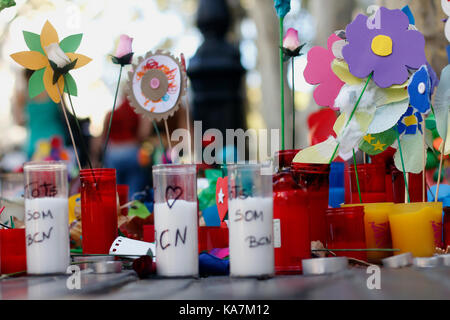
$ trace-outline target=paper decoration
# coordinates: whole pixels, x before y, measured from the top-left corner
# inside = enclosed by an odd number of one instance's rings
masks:
[[[401,9],[407,16],[409,20],[409,24],[411,25],[415,25],[415,19],[409,6],[407,5],[405,6]]]
[[[13,0],[0,0],[0,11],[1,11],[6,8],[11,7],[16,5],[15,1]]]
[[[304,47],[306,43],[302,44],[300,44],[297,30],[293,28],[289,28],[286,33],[283,39],[283,61],[287,61],[291,58],[292,58],[303,55],[304,54],[299,51]]]
[[[220,221],[223,221],[228,211],[228,177],[220,177],[217,179],[216,188],[216,202],[219,215],[220,219]]]
[[[388,88],[382,88],[376,87],[377,93],[376,97],[383,97],[382,99],[378,98],[374,105],[378,106],[388,104],[406,99],[408,97],[408,93],[405,89],[408,84],[408,80],[400,85],[393,85]],[[332,70],[338,77],[342,81],[349,85],[360,85],[365,83],[367,79],[361,79],[356,77],[351,74],[345,61],[335,59],[332,63]],[[369,87],[371,84],[369,82]]]
[[[137,113],[147,116],[151,119],[158,120],[166,119],[174,114],[181,104],[182,98],[186,94],[187,80],[186,75],[180,61],[169,53],[159,50],[154,53],[149,52],[143,57],[139,57],[137,64],[133,64],[133,71],[129,71],[129,79],[127,88],[127,92],[130,103]]]
[[[441,0],[441,5],[444,12],[447,16],[450,16],[450,1],[446,0]]]
[[[367,78],[373,71],[373,80],[379,87],[384,88],[390,87],[394,84],[401,84],[409,78],[408,68],[417,69],[422,65],[426,63],[426,59],[424,50],[425,40],[422,34],[415,30],[408,30],[409,24],[409,20],[406,14],[399,9],[391,10],[381,7],[376,13],[379,17],[380,27],[370,29],[367,22],[368,17],[360,13],[346,28],[346,35],[348,43],[343,49],[343,56],[349,67],[350,72],[357,78]]]
[[[305,79],[309,84],[318,85],[314,90],[313,97],[317,104],[321,106],[327,106],[335,110],[338,109],[334,106],[334,102],[340,90],[344,83],[336,76],[331,68],[331,64],[335,57],[332,51],[332,44],[341,40],[337,35],[333,34],[328,38],[327,45],[327,49],[317,46],[310,49],[307,55],[307,65],[304,71],[304,75]]]
[[[442,138],[446,137],[448,133],[449,120],[450,102],[450,65],[448,65],[441,71],[441,77],[440,82],[436,90],[434,104],[434,108],[436,123],[437,130],[439,134]],[[450,145],[448,142],[447,145]]]
[[[50,64],[45,48],[54,44],[58,44],[67,57],[73,62],[76,62],[72,69],[77,69],[89,63],[91,59],[85,55],[74,53],[79,46],[82,38],[82,34],[72,35],[65,38],[59,42],[58,34],[49,21],[45,22],[40,35],[25,31],[23,33],[26,44],[31,51],[24,51],[12,54],[11,57],[18,63],[24,67],[32,70],[36,70],[32,75],[29,81],[29,94],[31,99],[46,90],[50,98],[56,103],[60,103],[60,96],[58,92],[58,86],[61,93],[68,92],[72,95],[77,95],[77,90],[75,80],[67,72],[65,80],[61,75],[57,80],[57,85],[54,81],[54,71]]]
[[[408,86],[409,102],[412,106],[422,113],[427,113],[430,109],[431,83],[428,71],[425,65],[415,72],[411,78]]]
[[[337,141],[334,137],[330,137],[325,141],[323,142],[304,149],[298,152],[294,158],[292,162],[297,163],[308,163],[327,164],[338,156],[337,152],[333,158],[332,157],[333,153],[337,145]]]
[[[218,207],[219,206],[215,205],[202,210],[202,216],[206,226],[212,226],[219,227],[221,224],[221,220],[219,216]]]
[[[373,119],[367,131],[369,133],[375,134],[383,132],[394,126],[405,113],[408,109],[409,103],[408,99],[405,100],[385,105],[377,108]]]
[[[325,141],[330,135],[335,135],[335,134],[332,128],[337,118],[336,113],[332,110],[328,108],[324,108],[315,112],[310,113],[307,119],[308,128],[309,128],[310,141],[310,145],[314,145],[321,142]]]
[[[277,14],[279,18],[284,18],[286,15],[290,10],[290,1],[292,0],[274,0],[274,6]]]
[[[136,200],[130,206],[128,210],[128,216],[131,217],[136,216],[142,219],[146,219],[147,217],[151,215],[151,214],[146,205],[140,201]]]
[[[388,130],[380,133],[370,134],[365,135],[360,143],[359,148],[364,152],[370,155],[375,155],[385,151],[385,150],[395,142],[397,135],[394,127]]]
[[[418,173],[422,172],[423,168],[423,159],[424,147],[422,135],[418,132],[414,133],[416,134],[405,135],[402,137],[401,142],[402,153],[405,166],[405,171],[411,173]],[[394,156],[394,161],[396,168],[400,171],[402,171],[402,166],[400,154],[398,149]]]
[[[422,124],[421,124],[423,120],[422,115],[412,107],[410,106],[405,113],[401,117],[398,122],[398,130],[399,134],[405,133],[407,135],[416,134],[418,129],[421,133],[423,133],[422,128]]]

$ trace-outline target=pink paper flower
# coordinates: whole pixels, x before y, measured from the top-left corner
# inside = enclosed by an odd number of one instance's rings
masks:
[[[300,45],[300,43],[297,30],[293,28],[289,28],[286,33],[283,39],[283,47],[292,51],[296,50]]]
[[[115,53],[115,57],[120,58],[132,52],[132,44],[133,38],[129,37],[128,35],[122,34],[120,37],[118,46]]]
[[[314,89],[313,97],[316,103],[320,106],[327,106],[334,110],[338,109],[334,106],[334,102],[344,84],[334,73],[332,70],[331,65],[335,57],[332,51],[332,47],[334,42],[341,40],[334,32],[328,39],[327,44],[327,49],[317,46],[310,49],[307,55],[307,65],[304,71],[305,80],[310,84],[315,85],[319,85]]]
[[[131,60],[133,56],[132,48],[132,44],[133,38],[130,37],[124,34],[123,33],[120,37],[118,45],[114,56],[112,56],[112,62],[116,64],[120,64],[122,67],[126,65],[131,64]]]

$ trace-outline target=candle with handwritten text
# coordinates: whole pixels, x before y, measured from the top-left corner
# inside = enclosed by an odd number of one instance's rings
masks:
[[[191,276],[197,277],[199,272],[198,255],[198,214],[197,210],[196,173],[196,165],[190,165],[168,164],[153,166],[154,195],[155,201],[154,214],[156,253],[156,267],[158,275],[168,277]]]
[[[50,161],[45,162],[29,162],[24,165],[25,181],[24,192],[25,190],[25,220],[26,230],[25,230],[27,258],[27,270],[28,274],[44,274],[65,273],[70,261],[70,257],[68,215],[68,183],[67,166],[64,162]]]
[[[228,175],[229,199],[228,203],[229,213],[229,240],[230,262],[230,275],[234,277],[265,277],[274,275],[274,253],[273,230],[273,212],[272,179],[271,169],[267,166],[260,164],[237,164],[228,166]]]

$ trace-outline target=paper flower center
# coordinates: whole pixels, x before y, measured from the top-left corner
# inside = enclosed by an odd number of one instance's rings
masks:
[[[404,123],[406,126],[410,126],[416,124],[417,124],[417,118],[413,115],[409,116],[408,116],[404,118]]]
[[[371,44],[371,48],[374,53],[375,54],[379,56],[387,56],[391,54],[392,52],[392,47],[393,45],[392,40],[389,36],[383,35],[379,35],[375,37],[374,37]]]
[[[152,78],[150,82],[150,85],[152,89],[156,89],[160,86],[160,82],[158,78],[154,77],[156,78]]]
[[[426,83],[421,82],[420,84],[419,82],[418,89],[417,87],[419,94],[424,94],[426,89],[425,84]]]

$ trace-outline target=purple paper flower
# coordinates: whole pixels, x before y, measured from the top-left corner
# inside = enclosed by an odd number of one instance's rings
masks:
[[[348,43],[343,49],[343,56],[349,66],[350,73],[359,78],[364,78],[369,76],[373,71],[373,80],[379,87],[384,88],[389,87],[395,84],[402,84],[409,78],[408,68],[413,69],[418,69],[422,65],[427,63],[424,50],[425,42],[423,35],[419,31],[413,30],[408,30],[409,24],[409,20],[406,14],[398,9],[392,10],[382,7],[376,12],[375,21],[379,22],[379,26],[373,26],[365,15],[359,14],[352,23],[347,26],[346,33]]]

